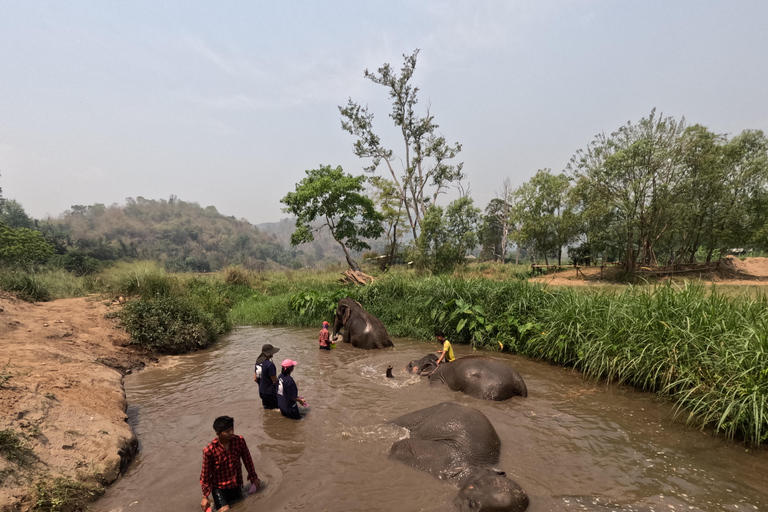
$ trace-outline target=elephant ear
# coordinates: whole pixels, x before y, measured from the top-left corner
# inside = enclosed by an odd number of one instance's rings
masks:
[[[347,322],[351,313],[351,308],[347,306],[343,306],[342,319],[342,325],[346,325]]]

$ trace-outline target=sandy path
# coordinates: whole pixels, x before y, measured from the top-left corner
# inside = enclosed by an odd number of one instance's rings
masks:
[[[21,465],[0,456],[0,511],[28,510],[31,505],[30,489],[41,477],[48,481],[58,476],[65,476],[79,481],[106,484],[115,480],[136,450],[136,439],[126,420],[126,401],[122,383],[122,374],[141,367],[151,359],[126,346],[129,336],[116,326],[116,321],[105,318],[111,307],[93,298],[68,299],[31,304],[6,296],[0,299],[0,430],[13,430],[40,461]]]

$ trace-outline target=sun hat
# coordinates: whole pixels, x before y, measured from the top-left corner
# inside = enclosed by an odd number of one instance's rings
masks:
[[[281,363],[281,367],[286,368],[297,365],[297,362],[290,359],[286,359]]]
[[[278,352],[279,352],[280,348],[273,347],[271,344],[264,344],[262,348],[262,352],[258,357],[255,364],[259,364],[265,360],[270,356],[272,356]]]

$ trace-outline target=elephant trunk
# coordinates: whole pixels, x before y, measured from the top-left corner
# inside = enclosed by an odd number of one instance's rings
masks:
[[[386,377],[389,378],[394,378],[394,376],[392,374],[393,367],[390,365],[389,365],[386,371]]]

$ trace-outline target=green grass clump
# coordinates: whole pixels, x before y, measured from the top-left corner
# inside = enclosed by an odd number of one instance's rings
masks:
[[[13,462],[21,466],[26,466],[32,464],[38,460],[32,449],[27,447],[16,432],[10,429],[0,431],[0,455],[8,461]]]
[[[35,484],[35,504],[31,510],[42,512],[79,512],[88,510],[88,503],[93,501],[104,493],[104,488],[96,483],[82,483],[60,476],[52,481],[41,480]]]

